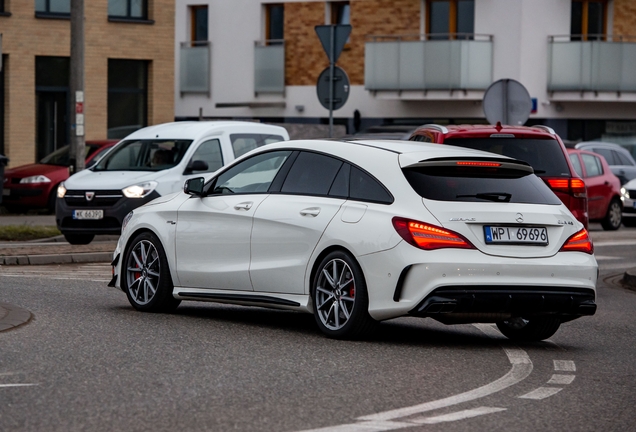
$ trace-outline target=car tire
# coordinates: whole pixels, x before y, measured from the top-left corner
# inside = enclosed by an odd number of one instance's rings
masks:
[[[66,241],[72,245],[85,245],[91,243],[95,236],[91,234],[64,234]]]
[[[57,191],[57,189],[59,185],[55,185],[52,189],[48,199],[47,202],[47,209],[51,214],[55,215],[56,211]]]
[[[136,236],[129,244],[124,255],[121,267],[121,285],[126,294],[131,305],[137,310],[147,312],[173,312],[182,301],[173,297],[173,285],[164,248],[155,234],[148,232],[143,232]]]
[[[560,318],[556,316],[540,316],[527,319],[519,317],[512,318],[508,320],[500,321],[495,324],[503,335],[512,340],[526,342],[539,341],[547,339],[556,333],[560,326],[561,322]]]
[[[601,222],[602,228],[605,230],[615,230],[619,229],[622,221],[622,206],[620,200],[616,199],[612,199],[608,207],[606,216]]]
[[[312,296],[314,316],[318,326],[323,333],[329,337],[339,339],[355,339],[370,335],[378,327],[378,322],[371,318],[368,312],[368,294],[363,273],[355,259],[349,254],[343,251],[335,251],[330,253],[319,263],[312,282]]]
[[[622,220],[622,224],[626,227],[636,227],[636,217],[629,217],[627,218],[623,218]]]

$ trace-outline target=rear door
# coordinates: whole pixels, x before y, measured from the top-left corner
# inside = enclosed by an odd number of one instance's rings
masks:
[[[542,180],[533,174],[530,167],[513,163],[509,160],[495,160],[444,159],[424,162],[405,167],[403,172],[408,182],[423,199],[423,204],[437,219],[444,228],[450,229],[464,236],[480,250],[486,254],[511,257],[547,257],[556,254],[568,237],[579,229],[579,223]]]
[[[600,219],[604,217],[611,197],[611,184],[605,180],[602,163],[600,157],[586,153],[581,153],[581,157],[585,171],[584,175],[588,196],[588,210],[590,219]]]
[[[309,259],[327,226],[345,201],[345,198],[339,198],[329,194],[337,176],[342,172],[346,164],[339,160],[326,155],[312,152],[300,152],[280,188],[276,193],[271,193],[255,212],[251,244],[251,256],[250,273],[254,291],[303,294],[305,273]]]

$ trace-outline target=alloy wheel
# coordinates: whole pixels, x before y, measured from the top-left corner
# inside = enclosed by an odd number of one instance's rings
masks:
[[[316,292],[315,296],[318,315],[323,325],[331,330],[338,330],[344,327],[351,317],[355,303],[355,282],[352,270],[348,264],[342,259],[332,259],[321,268],[316,287]]]
[[[608,219],[612,227],[619,227],[621,223],[622,215],[622,210],[620,204],[613,200],[610,204]]]
[[[137,304],[142,305],[148,304],[154,297],[159,286],[160,280],[160,264],[159,255],[154,245],[149,240],[141,240],[131,249],[128,258],[126,265],[126,274],[128,290],[131,297]]]

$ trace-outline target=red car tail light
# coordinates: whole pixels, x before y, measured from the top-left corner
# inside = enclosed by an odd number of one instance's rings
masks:
[[[412,245],[421,249],[428,250],[432,250],[446,248],[474,249],[475,248],[469,241],[459,234],[433,225],[413,220],[395,217],[391,220],[394,227],[400,236],[406,241]]]
[[[583,252],[589,254],[593,254],[594,250],[593,245],[589,237],[588,233],[586,229],[583,229],[569,237],[560,250],[561,251],[572,251]]]
[[[554,191],[562,192],[577,198],[586,198],[586,188],[585,184],[582,179],[576,178],[548,178],[544,179],[551,189]]]

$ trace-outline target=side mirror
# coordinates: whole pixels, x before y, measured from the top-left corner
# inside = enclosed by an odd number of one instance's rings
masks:
[[[189,163],[186,168],[184,174],[190,174],[195,171],[204,171],[208,170],[209,167],[207,162],[200,160],[194,160]]]
[[[198,177],[186,180],[184,187],[184,193],[195,196],[201,197],[203,194],[203,190],[205,182],[204,177]]]

